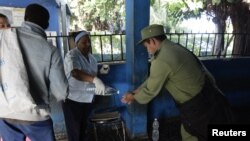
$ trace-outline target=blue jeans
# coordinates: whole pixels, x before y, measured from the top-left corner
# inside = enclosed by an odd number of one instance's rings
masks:
[[[30,124],[16,124],[10,123],[2,119],[0,119],[0,136],[2,136],[3,141],[25,141],[26,136],[28,136],[29,137],[31,141],[55,141],[55,139],[53,127],[53,123],[51,119],[50,119],[43,121],[38,121],[34,123]]]

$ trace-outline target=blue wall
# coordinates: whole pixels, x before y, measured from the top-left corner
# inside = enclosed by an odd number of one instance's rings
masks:
[[[51,31],[57,31],[58,35],[59,33],[59,19],[58,19],[60,15],[59,16],[60,9],[55,1],[55,0],[42,1],[36,0],[28,0],[30,1],[24,0],[1,0],[0,2],[0,6],[3,6],[17,8],[24,8],[28,5],[32,3],[36,3],[41,5],[47,8],[50,14],[50,19],[49,24],[50,22],[49,28],[46,30]]]
[[[250,58],[233,58],[231,59],[220,59],[204,60],[202,61],[207,68],[214,76],[216,80],[219,87],[224,93],[233,107],[239,107],[241,108],[246,106],[250,106]],[[126,74],[126,64],[117,64],[115,65],[110,65],[111,71],[109,74],[101,76],[107,84],[111,85],[121,91],[120,95],[110,97],[105,99],[111,99],[109,104],[113,106],[116,105],[122,114],[125,122],[130,122],[127,116],[134,115],[129,112],[136,110],[138,105],[134,105],[134,107],[127,106],[122,104],[120,100],[123,94],[128,90],[130,84],[126,80],[126,76],[122,74]],[[146,110],[150,113],[147,114],[147,119],[149,122],[153,120],[153,118],[165,118],[177,117],[179,114],[179,112],[175,105],[173,100],[169,94],[165,91],[163,91],[149,103]],[[141,124],[132,124],[134,131],[141,128]],[[139,119],[145,120],[145,113],[138,114],[140,115],[136,115]],[[103,107],[101,102],[97,104],[97,107]]]
[[[217,81],[219,88],[223,91],[230,102],[234,107],[250,105],[250,58],[234,58],[230,59],[223,59],[209,60],[205,60],[203,61],[205,65],[215,77]]]
[[[207,68],[212,74],[214,76],[219,87],[227,97],[232,106],[237,107],[247,106],[250,105],[250,58],[233,58],[229,59],[220,59],[204,60],[202,61]],[[150,110],[151,114],[150,120],[155,117],[160,118],[164,117],[165,118],[173,117],[178,116],[179,113],[177,108],[175,107],[174,102],[170,95],[164,90],[154,99],[149,104],[148,110]],[[116,105],[121,106],[125,106],[121,104],[120,99],[124,93],[128,90],[128,83],[124,80],[126,80],[125,73],[126,75],[125,68],[126,64],[116,64],[116,65],[110,65],[111,71],[108,75],[102,76],[103,80],[121,91],[120,95],[116,97]],[[140,116],[143,117],[143,115]]]
[[[60,30],[60,13],[60,9],[59,5],[54,1],[56,0],[45,0],[47,1],[41,0],[7,0],[1,0],[0,2],[0,6],[10,7],[17,8],[24,8],[28,5],[32,3],[36,3],[41,5],[47,8],[50,14],[49,26],[48,29],[45,30],[49,31],[56,31],[57,33],[57,35],[61,35]],[[58,39],[57,42],[57,46],[61,51],[61,43],[59,42],[63,42]]]
[[[147,76],[148,72],[148,68],[147,64],[148,60],[148,52],[140,45],[136,45],[141,38],[140,34],[140,30],[149,24],[149,14],[150,0],[125,0],[126,10],[126,77],[126,81],[128,86],[130,90],[132,90],[139,86],[143,82]],[[127,110],[124,114],[124,120],[125,118],[128,133],[131,138],[142,138],[147,137],[147,129],[146,125],[147,121],[147,105],[132,104],[128,106]]]

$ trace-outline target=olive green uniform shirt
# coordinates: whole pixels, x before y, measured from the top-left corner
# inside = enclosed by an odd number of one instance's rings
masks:
[[[168,90],[173,97],[176,102],[181,104],[189,100],[200,92],[204,84],[205,74],[202,67],[198,61],[191,52],[181,46],[170,41],[166,39],[160,44],[160,48],[154,55],[151,62],[150,73],[149,77],[147,79],[143,84],[138,94],[137,93],[134,97],[136,101],[142,104],[146,104],[147,103],[160,93],[161,89],[164,88]]]

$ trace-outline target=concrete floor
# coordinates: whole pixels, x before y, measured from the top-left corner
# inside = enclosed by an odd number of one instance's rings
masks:
[[[160,136],[159,141],[181,141],[180,130],[180,119],[177,117],[173,118],[163,119],[158,119],[160,124],[159,130]],[[250,106],[244,106],[242,107],[233,107],[233,109],[235,113],[238,117],[237,123],[240,124],[250,124]],[[110,130],[110,127],[105,127],[104,129],[100,130],[100,136],[102,136],[100,141],[122,141],[122,139],[113,139],[114,135],[115,135],[118,133],[115,131],[108,131],[108,129]],[[56,137],[57,141],[68,141],[66,135],[64,134],[56,134]],[[151,138],[152,127],[152,123],[148,123],[148,134],[149,138]],[[150,139],[136,139],[131,140],[127,137],[126,136],[126,141],[150,141]],[[91,136],[89,141],[95,141],[94,134],[93,130],[91,133],[90,131],[90,136]]]
[[[159,119],[160,126],[159,129],[160,136],[159,141],[181,141],[180,130],[180,120],[177,116],[176,118],[166,119]],[[237,123],[240,124],[250,124],[250,106],[246,106],[242,107],[234,107],[233,109],[238,117]],[[103,136],[100,141],[120,141],[122,140],[113,139],[113,140],[107,137],[111,137],[116,134],[109,133],[107,133],[107,132],[100,136]],[[148,133],[149,138],[151,137],[152,127],[151,123],[148,123],[148,129],[146,130],[150,131]],[[137,139],[129,140],[127,136],[126,139],[126,141],[150,141],[150,139]],[[60,138],[62,139],[56,140],[59,141],[69,141],[65,138]],[[93,138],[89,140],[91,141],[95,141],[95,139]],[[110,136],[108,136],[108,134],[112,135]]]
[[[160,123],[161,123],[159,133],[160,131],[160,140],[158,141],[180,141],[180,134],[178,134],[180,130],[179,129],[180,122],[178,117],[173,119],[161,120]],[[123,141],[123,134],[122,130],[119,130],[119,136],[117,136],[118,134],[116,129],[115,131],[113,127],[104,127],[103,129],[99,129],[99,131],[98,133],[100,138],[98,138],[99,140],[97,141]],[[126,136],[126,141],[151,141],[149,138],[151,138],[151,123],[148,127],[149,134],[148,132],[148,138],[142,138],[130,139]],[[95,139],[94,132],[90,133],[89,141],[95,141]],[[61,136],[61,138],[56,141],[68,141],[66,137]],[[59,135],[57,138],[60,137]]]

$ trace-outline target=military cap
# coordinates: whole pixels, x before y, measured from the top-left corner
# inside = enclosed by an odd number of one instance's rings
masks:
[[[164,33],[164,29],[162,25],[155,24],[151,24],[153,25],[150,25],[146,27],[141,30],[141,40],[137,43],[140,44],[145,40],[156,36],[162,35],[166,34]]]

